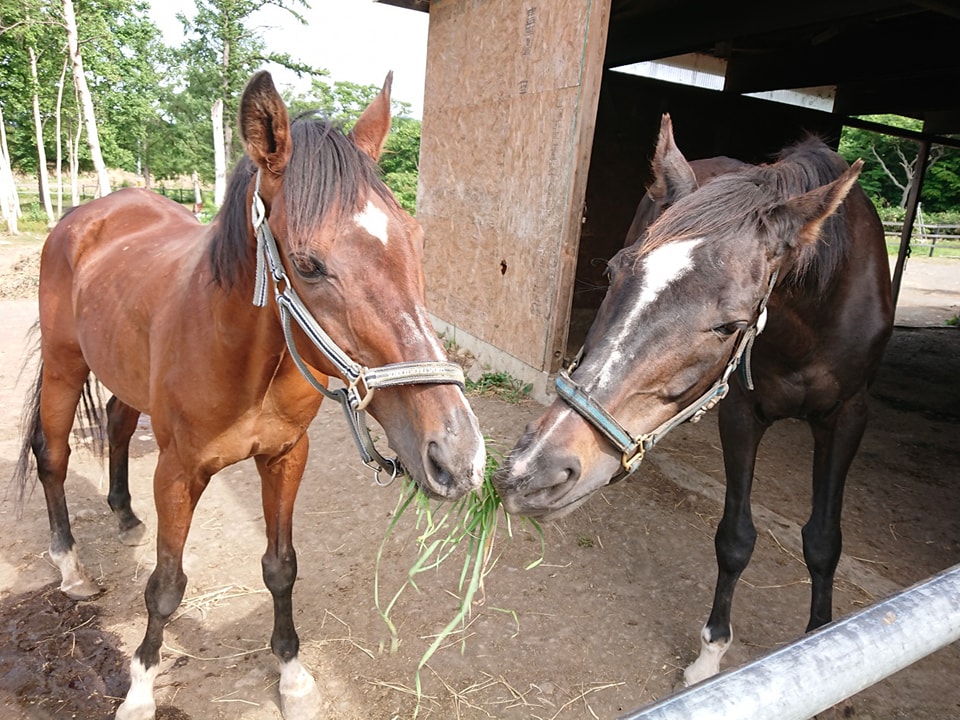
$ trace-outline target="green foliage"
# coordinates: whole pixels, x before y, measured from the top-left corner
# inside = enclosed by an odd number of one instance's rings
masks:
[[[421,122],[408,116],[410,104],[394,100],[391,104],[392,118],[391,131],[386,142],[379,164],[383,173],[384,181],[407,211],[413,214],[416,208]],[[313,78],[309,91],[296,94],[287,91],[285,98],[292,116],[308,113],[315,113],[342,126],[345,130],[349,130],[363,111],[382,89],[375,85],[359,85],[355,83],[339,81],[330,84],[320,78]]]
[[[418,168],[421,132],[421,121],[409,117],[399,116],[393,118],[391,131],[380,159],[380,165],[384,174],[384,181],[393,192],[402,206],[411,214],[415,214],[418,182]]]
[[[523,384],[520,380],[505,372],[487,372],[482,375],[478,381],[466,380],[466,388],[468,392],[480,395],[494,395],[509,402],[518,403],[527,397],[532,389],[532,384]]]
[[[859,180],[862,187],[877,207],[903,208],[906,200],[909,183],[918,152],[918,142],[858,128],[846,127],[840,141],[839,152],[849,163],[861,157],[865,164]],[[934,146],[928,167],[921,200],[926,211],[933,213],[956,211],[960,202],[960,151]],[[876,115],[863,118],[877,123],[919,132],[922,128],[921,121],[892,115]]]
[[[325,71],[266,48],[256,22],[258,11],[268,6],[279,7],[300,23],[308,0],[195,0],[195,13],[178,16],[184,27],[184,42],[178,47],[165,46],[158,28],[149,19],[148,0],[75,0],[80,45],[93,101],[104,158],[108,166],[159,180],[191,175],[196,170],[207,185],[214,180],[212,104],[218,98],[223,100],[229,166],[243,153],[240,141],[233,141],[239,98],[250,75],[268,63],[276,63],[312,80],[311,90],[290,99],[293,114],[303,110],[318,110],[349,128],[381,88],[344,81],[324,83]],[[60,143],[64,173],[68,171],[68,147],[77,147],[80,172],[91,170],[87,143],[79,139],[82,127],[65,51],[66,37],[60,0],[0,0],[0,103],[14,170],[33,175],[39,168],[31,100],[35,90],[40,104],[46,154],[51,170],[57,156],[56,115],[58,88],[63,74]],[[420,122],[408,117],[410,105],[394,100],[394,126],[383,156],[384,179],[406,209],[415,210]],[[29,48],[36,51],[38,80],[35,84],[30,75]]]

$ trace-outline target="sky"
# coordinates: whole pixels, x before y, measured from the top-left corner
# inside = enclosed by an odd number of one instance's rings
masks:
[[[381,86],[388,71],[394,70],[392,99],[410,103],[414,117],[421,117],[427,42],[428,14],[376,3],[371,0],[308,0],[311,10],[298,9],[308,22],[302,26],[288,13],[268,6],[251,17],[262,30],[261,34],[269,50],[289,53],[292,58],[331,71],[327,81],[344,81]],[[167,45],[178,46],[184,40],[183,27],[175,17],[179,12],[191,19],[195,13],[194,0],[150,0],[151,18],[160,29]],[[284,69],[268,66],[278,86],[302,84],[304,91],[310,84]]]

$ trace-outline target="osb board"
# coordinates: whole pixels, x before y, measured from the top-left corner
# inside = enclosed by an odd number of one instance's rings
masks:
[[[418,215],[426,234],[425,264],[430,312],[506,352],[535,369],[549,369],[569,315],[569,297],[579,232],[578,219],[585,188],[577,167],[586,164],[582,134],[587,124],[591,130],[598,86],[583,80],[598,76],[604,47],[595,38],[605,40],[607,0],[594,3],[570,0],[519,4],[511,0],[449,0],[432,3],[431,12],[422,139]]]

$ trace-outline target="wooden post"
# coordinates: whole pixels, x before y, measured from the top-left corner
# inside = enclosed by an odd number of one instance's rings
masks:
[[[901,285],[905,263],[910,250],[910,244],[914,223],[916,218],[929,157],[931,142],[927,139],[921,139],[919,143],[918,155],[914,177],[914,182],[910,189],[902,231],[899,251],[892,279],[893,298],[894,308],[896,306]]]
[[[473,353],[481,363],[508,372],[540,389],[547,387],[547,376],[559,366],[567,333],[611,0],[558,0],[549,3],[506,0],[435,0],[431,5],[417,216],[424,228],[428,307],[459,345]]]

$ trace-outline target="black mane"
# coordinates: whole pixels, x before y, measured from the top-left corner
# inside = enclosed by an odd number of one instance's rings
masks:
[[[819,139],[811,136],[783,150],[774,164],[751,167],[712,179],[695,192],[682,198],[650,228],[645,239],[636,250],[639,257],[665,242],[706,235],[729,235],[748,231],[764,214],[763,210],[836,180],[848,167],[847,163]],[[806,286],[820,296],[825,294],[845,258],[850,242],[844,204],[823,223],[819,241],[808,246],[783,280],[794,284]]]
[[[810,136],[781,151],[777,159],[778,190],[787,198],[807,192],[836,180],[849,166],[842,157],[815,136]],[[851,195],[859,191],[859,186],[854,185],[846,201],[822,224],[819,241],[807,246],[808,250],[801,255],[788,278],[798,285],[811,285],[818,295],[823,296],[843,264],[851,242],[851,236],[846,219],[846,208]]]
[[[381,180],[377,164],[357,148],[338,126],[330,122],[316,119],[312,113],[297,117],[291,125],[293,152],[284,173],[283,194],[287,225],[287,237],[277,237],[278,243],[293,250],[300,249],[309,239],[311,231],[318,227],[332,211],[343,209],[358,209],[359,200],[370,190],[392,204],[397,203],[390,191]],[[213,281],[227,290],[245,276],[253,277],[255,263],[253,230],[250,219],[247,196],[249,185],[254,179],[258,168],[248,156],[244,156],[236,165],[230,177],[223,204],[216,217],[208,254]]]

